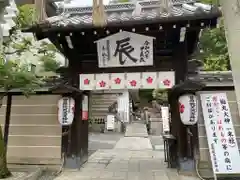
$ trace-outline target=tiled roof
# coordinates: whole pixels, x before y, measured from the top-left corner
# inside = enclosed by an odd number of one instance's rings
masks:
[[[109,25],[113,24],[132,23],[144,22],[145,23],[156,21],[160,22],[168,20],[185,20],[201,18],[211,18],[221,16],[218,8],[209,5],[198,3],[193,0],[172,0],[169,13],[164,12],[160,12],[159,0],[153,1],[144,1],[140,2],[136,5],[135,3],[131,3],[113,4],[105,6],[105,10],[107,15],[107,24]],[[63,26],[61,27],[76,26],[83,28],[92,27],[92,6],[86,7],[80,7],[74,6],[70,4],[66,4],[62,5],[58,4],[57,7],[58,16],[51,17],[46,20],[51,26]],[[134,15],[135,9],[140,9],[140,12]]]
[[[189,80],[199,81],[200,82],[206,84],[206,86],[233,86],[233,81],[232,72],[230,71],[213,71],[207,72],[201,71],[196,74],[189,74],[188,77]]]

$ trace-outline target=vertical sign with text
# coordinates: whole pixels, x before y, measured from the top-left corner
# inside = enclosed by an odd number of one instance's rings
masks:
[[[213,170],[215,174],[240,174],[240,156],[234,128],[231,115],[227,97],[225,93],[213,93],[209,94],[200,94],[201,99],[201,103],[205,125],[208,142],[209,150],[211,158]]]

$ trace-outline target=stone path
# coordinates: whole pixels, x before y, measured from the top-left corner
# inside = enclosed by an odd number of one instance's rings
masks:
[[[126,130],[125,137],[146,137],[147,139],[148,135],[146,125],[142,123],[131,123],[133,124],[128,124],[126,128]]]
[[[131,151],[136,150],[143,150],[141,151],[148,150],[152,150],[152,146],[150,140],[148,138],[136,137],[124,137],[119,140],[115,146],[115,149],[123,149]]]
[[[172,169],[167,169],[163,159],[164,159],[164,151],[153,151],[149,139],[141,135],[140,131],[135,129],[131,133],[132,127],[139,128],[143,127],[140,125],[134,125],[128,127],[128,135],[132,134],[132,137],[126,136],[121,138],[113,149],[109,149],[99,150],[92,154],[89,158],[88,162],[83,165],[80,170],[70,171],[65,170],[60,176],[54,180],[197,180],[197,178],[191,177],[186,177],[178,175],[177,171]],[[136,134],[140,134],[140,137],[137,137]],[[132,142],[134,145],[130,145]],[[139,143],[141,145],[136,145]]]

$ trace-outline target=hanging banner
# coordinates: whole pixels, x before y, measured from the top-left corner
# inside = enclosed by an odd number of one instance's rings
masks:
[[[169,111],[169,107],[166,107],[162,106],[161,108],[162,118],[163,128],[163,132],[170,132],[170,125],[169,124],[170,120]]]
[[[112,73],[90,74],[80,74],[80,89],[83,90],[112,90],[117,89],[115,90],[124,89],[168,89],[172,88],[175,84],[175,72],[173,71],[163,71],[161,72],[140,72],[118,73]]]
[[[239,151],[234,128],[231,115],[227,97],[225,93],[212,93],[210,94],[200,94],[201,99],[201,103],[205,125],[208,142],[209,150],[211,158],[213,170],[215,174],[240,174],[240,158]]]
[[[123,31],[99,40],[95,42],[97,42],[98,60],[98,64],[100,68],[119,67],[145,66],[152,66],[153,64],[153,41],[154,37],[147,36],[130,32]]]
[[[179,111],[181,120],[184,125],[193,125],[197,123],[198,117],[198,104],[197,97],[193,94],[185,94],[179,97]]]
[[[88,118],[88,96],[87,95],[83,95],[82,106],[82,120],[88,120],[89,116]]]
[[[73,98],[69,97],[65,97],[61,98],[58,102],[58,119],[59,123],[63,126],[67,125],[71,125],[73,121],[74,117],[75,104],[75,100]]]

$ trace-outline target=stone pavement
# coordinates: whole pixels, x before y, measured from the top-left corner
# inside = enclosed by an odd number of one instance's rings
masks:
[[[88,162],[81,167],[80,171],[66,171],[54,180],[196,180],[196,178],[190,177],[179,176],[176,170],[166,169],[166,165],[163,161],[163,151],[154,151],[150,150],[140,151],[134,151],[111,149],[113,150],[99,150],[92,155],[89,159]]]
[[[152,150],[152,146],[150,140],[148,138],[136,137],[123,137],[125,138],[121,138],[117,143],[114,148],[117,149],[123,149],[131,151],[134,150]]]
[[[148,133],[147,130],[146,125],[142,123],[139,123],[135,122],[137,123],[128,124],[126,128],[125,138],[126,137],[148,137]]]
[[[194,177],[186,177],[178,175],[177,171],[172,169],[167,169],[164,160],[164,151],[153,151],[149,139],[141,135],[141,131],[139,129],[143,128],[142,124],[135,124],[127,127],[128,131],[128,135],[131,135],[131,137],[127,136],[121,138],[113,149],[105,149],[99,150],[92,154],[89,158],[87,162],[78,170],[73,171],[71,170],[66,170],[58,177],[54,180],[198,180]],[[132,128],[139,128],[138,130]],[[134,145],[130,146],[132,142]],[[135,136],[139,135],[140,137]]]

